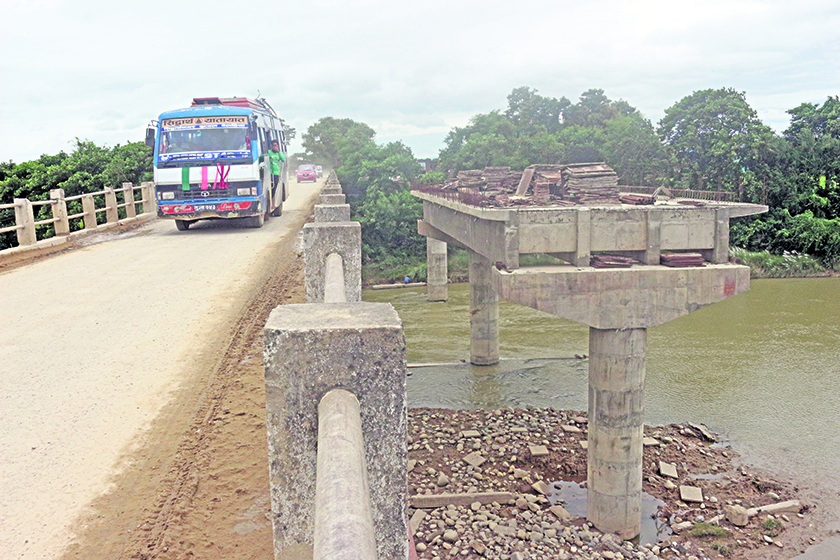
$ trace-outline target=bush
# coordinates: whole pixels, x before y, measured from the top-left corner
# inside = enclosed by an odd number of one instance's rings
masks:
[[[730,257],[751,268],[751,278],[784,278],[818,276],[826,274],[827,270],[818,260],[810,256],[793,252],[785,252],[781,255],[774,255],[766,251],[752,252],[736,247],[731,247],[729,253]]]

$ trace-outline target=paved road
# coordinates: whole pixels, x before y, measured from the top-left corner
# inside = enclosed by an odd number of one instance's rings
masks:
[[[308,208],[324,181],[299,185],[292,183],[282,218],[271,218],[262,229],[248,229],[225,222],[200,222],[186,232],[179,232],[172,221],[158,220],[127,232],[98,234],[81,247],[0,274],[0,555],[4,558],[55,559],[72,537],[73,523],[88,503],[108,489],[109,480],[143,443],[143,432],[196,369],[195,356],[207,354],[207,341],[227,329],[247,299],[243,289],[271,256],[271,249],[283,236],[298,235],[288,227],[293,217]]]

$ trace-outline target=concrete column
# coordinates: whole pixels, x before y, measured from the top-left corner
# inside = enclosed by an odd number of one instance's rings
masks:
[[[447,243],[428,237],[426,238],[427,250],[427,297],[428,301],[447,301],[448,297],[448,276]]]
[[[367,469],[364,451],[359,402],[353,394],[341,389],[337,389],[325,394],[318,406],[318,449],[313,560],[377,560],[376,547],[370,502]]]
[[[644,264],[649,265],[656,265],[660,264],[661,252],[661,212],[656,210],[651,210],[646,213],[647,224],[646,243],[646,248],[644,260]]]
[[[340,255],[342,260],[344,272],[345,302],[361,302],[361,226],[359,222],[317,222],[305,224],[303,231],[305,282],[308,303],[322,303],[324,299],[326,264],[327,257],[332,253]]]
[[[156,209],[155,190],[154,184],[151,182],[142,182],[141,185],[142,190],[141,191],[142,195],[143,211],[144,214],[155,213]]]
[[[492,281],[492,264],[485,258],[470,249],[469,279],[471,300],[470,305],[470,327],[471,339],[470,343],[471,351],[470,362],[475,365],[491,365],[499,362],[499,326],[498,296]]]
[[[590,327],[589,354],[588,499],[588,518],[600,531],[615,533],[626,540],[640,534],[641,514],[643,414],[643,391],[645,368],[646,328],[600,329]]]
[[[591,253],[591,213],[589,208],[580,208],[577,213],[576,240],[577,240],[574,265],[577,267],[588,267],[590,263]]]
[[[715,212],[715,233],[714,242],[715,244],[711,258],[712,262],[718,264],[728,262],[728,256],[730,232],[730,210],[727,208],[717,208]]]
[[[97,226],[95,203],[93,196],[94,195],[86,194],[82,196],[83,217],[85,229],[95,229]]]

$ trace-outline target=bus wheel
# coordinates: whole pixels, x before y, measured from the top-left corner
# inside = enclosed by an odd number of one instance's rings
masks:
[[[187,231],[189,228],[191,224],[189,221],[183,220],[175,220],[175,224],[177,229],[180,231]]]
[[[245,217],[245,222],[247,227],[256,228],[261,228],[264,224],[264,220],[265,216],[262,212],[260,214],[246,218]]]

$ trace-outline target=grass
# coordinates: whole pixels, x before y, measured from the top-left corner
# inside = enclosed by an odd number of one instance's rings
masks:
[[[694,525],[688,534],[694,537],[702,538],[707,537],[725,538],[730,536],[730,532],[727,530],[719,526],[701,522],[699,522],[694,524]]]
[[[730,258],[751,268],[751,278],[786,278],[824,276],[832,274],[832,270],[813,257],[795,252],[786,252],[781,255],[773,255],[767,251],[757,252],[752,252],[736,247],[731,247],[729,252]]]
[[[766,518],[761,524],[762,527],[769,537],[773,537],[778,536],[778,534],[782,532],[785,526],[780,522],[770,518]]]

